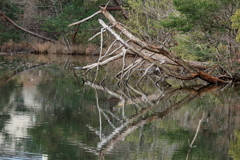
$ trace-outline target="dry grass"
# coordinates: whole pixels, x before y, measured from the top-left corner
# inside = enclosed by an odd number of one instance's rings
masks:
[[[49,42],[45,42],[47,43],[36,43],[32,44],[32,46],[33,52],[44,53],[48,53],[49,50],[51,45]]]
[[[12,52],[18,52],[29,51],[31,49],[31,45],[32,44],[23,42],[19,43],[15,43],[11,40],[9,41],[3,45],[1,46],[0,47],[0,51],[3,52],[11,53]]]
[[[48,54],[46,53],[53,54],[75,54],[80,55],[91,54],[95,53],[96,55],[95,51],[98,49],[97,45],[92,44],[86,45],[74,45],[68,46],[68,47],[61,42],[52,43],[50,42],[39,43],[39,42],[30,43],[24,42],[18,43],[14,43],[11,39],[10,41],[1,46],[0,47],[0,52],[4,52],[9,53],[14,52],[12,53],[25,52],[38,53],[43,54],[41,53]]]

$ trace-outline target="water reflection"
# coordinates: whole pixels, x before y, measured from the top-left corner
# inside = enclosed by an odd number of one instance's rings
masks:
[[[116,79],[111,75],[112,70],[100,70],[97,79],[93,76],[81,77],[79,73],[75,73],[70,69],[66,69],[66,64],[72,64],[66,61],[67,57],[62,57],[62,65],[47,66],[23,72],[6,81],[9,77],[1,84],[0,89],[0,159],[107,159],[126,159],[130,160],[141,159],[221,159],[240,159],[239,128],[240,121],[239,96],[240,91],[238,87],[228,88],[221,86],[197,86],[181,88],[158,86],[147,78],[138,86],[134,85],[135,79],[127,84],[121,83],[117,86]]]
[[[46,159],[47,155],[38,154],[25,151],[25,142],[29,141],[30,137],[27,130],[35,125],[35,116],[34,112],[37,112],[43,106],[34,99],[38,96],[36,83],[38,80],[38,76],[35,76],[35,81],[31,81],[30,75],[32,75],[28,73],[19,75],[17,79],[13,80],[2,87],[1,88],[1,103],[1,126],[0,128],[1,132],[0,136],[1,148],[1,159]],[[8,79],[6,82],[10,81]]]
[[[183,88],[175,89],[169,88],[164,91],[160,90],[160,89],[153,93],[149,95],[144,94],[142,91],[134,89],[131,85],[124,85],[125,89],[131,90],[132,91],[127,93],[137,93],[135,96],[124,93],[123,88],[116,91],[112,91],[106,87],[101,86],[93,83],[89,81],[86,81],[85,84],[95,88],[96,96],[97,101],[98,98],[97,90],[103,90],[110,94],[113,97],[117,97],[121,101],[114,107],[121,107],[120,110],[122,110],[122,116],[105,109],[101,108],[97,102],[99,114],[99,130],[94,130],[93,127],[89,127],[89,129],[94,131],[97,137],[98,135],[100,140],[94,150],[91,147],[91,152],[99,155],[102,157],[107,154],[111,152],[119,142],[125,139],[126,137],[137,129],[142,127],[152,122],[161,120],[166,117],[175,112],[185,105],[187,103],[207,92],[213,91],[221,87],[215,85],[200,87],[202,86],[197,86],[193,88]],[[156,154],[164,159],[168,159],[168,157],[173,157],[174,152],[180,147],[175,142],[167,153],[169,154]],[[112,132],[106,135],[102,134],[102,121],[108,121],[109,125],[112,126]],[[132,104],[135,108],[135,112],[125,117],[125,107],[131,107],[130,104]],[[118,126],[113,125],[112,121],[116,122],[118,121],[120,122]],[[195,138],[190,145],[191,149],[195,140]],[[140,137],[139,144],[143,143]],[[111,118],[107,116],[110,112]],[[190,149],[187,155],[189,158]],[[202,121],[205,117],[203,113]],[[83,147],[87,150],[89,148]],[[166,150],[165,147],[161,149]],[[127,151],[121,151],[124,153]],[[129,98],[134,97],[136,98]],[[136,147],[139,148],[140,146]],[[154,143],[151,144],[154,145]]]

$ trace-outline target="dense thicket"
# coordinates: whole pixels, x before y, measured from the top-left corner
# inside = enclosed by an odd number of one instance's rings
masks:
[[[172,50],[181,57],[184,58],[202,61],[213,61],[221,63],[226,62],[231,67],[233,64],[232,58],[239,59],[239,51],[240,47],[236,40],[237,32],[236,28],[239,28],[239,14],[236,10],[239,8],[239,2],[236,0],[200,0],[202,1],[194,0],[164,0],[146,1],[128,0],[130,14],[130,20],[129,24],[135,32],[145,39],[148,42],[166,46]],[[235,11],[236,13],[232,20],[236,22],[233,29],[231,26],[231,18]]]
[[[70,38],[75,30],[76,29],[67,27],[70,23],[88,16],[92,14],[97,10],[99,5],[107,3],[105,0],[92,1],[80,0],[54,0],[50,1],[44,0],[43,1],[33,0],[27,1],[29,0],[16,0],[10,1],[4,0],[0,2],[0,10],[4,12],[8,17],[15,21],[19,25],[27,29],[50,38],[58,40],[61,38]],[[16,30],[13,26],[3,19],[1,19],[0,24],[1,37],[0,41],[0,45],[12,39],[13,41],[18,42],[25,40],[29,38],[23,33],[17,29]],[[78,30],[77,35],[78,39],[76,39],[76,43],[84,43],[87,39],[90,32],[97,30],[99,26],[95,18],[88,23],[81,25]]]

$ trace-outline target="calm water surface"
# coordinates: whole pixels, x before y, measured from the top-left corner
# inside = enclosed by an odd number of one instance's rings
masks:
[[[77,65],[84,65],[94,60],[94,58],[88,57],[66,56],[26,55],[22,57],[26,60],[22,66],[8,56],[0,56],[0,160],[93,160],[97,159],[114,160],[180,160],[184,159],[195,160],[240,160],[240,88],[229,86],[211,86],[177,87],[176,82],[168,81],[173,87],[165,87],[161,84],[156,85],[151,76],[147,77],[137,86],[135,84],[138,79],[137,75],[131,79],[127,85],[121,83],[117,84],[117,79],[113,77],[119,65],[115,63],[100,69],[96,78],[96,70],[92,71],[85,78],[81,77],[82,71],[75,72],[70,68]],[[21,72],[26,66],[33,66],[29,61],[41,64],[46,62],[53,64]]]

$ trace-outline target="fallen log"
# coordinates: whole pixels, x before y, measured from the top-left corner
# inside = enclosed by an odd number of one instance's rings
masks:
[[[207,82],[212,84],[225,83],[229,83],[230,81],[223,80],[202,71],[202,69],[208,69],[208,63],[204,63],[191,61],[186,61],[177,57],[172,53],[165,48],[166,47],[152,45],[145,42],[136,37],[130,32],[109,13],[106,9],[106,7],[100,7],[100,10],[91,16],[86,18],[82,20],[69,25],[70,26],[74,25],[78,25],[82,23],[96,15],[101,13],[108,19],[112,26],[108,26],[103,20],[99,19],[99,23],[102,25],[101,34],[105,31],[107,31],[113,35],[116,40],[122,45],[122,48],[127,51],[123,55],[123,51],[120,56],[124,59],[126,56],[126,54],[132,54],[148,62],[152,65],[161,69],[166,74],[169,76],[174,77],[178,79],[185,80],[191,80],[197,78],[199,78]],[[107,63],[101,63],[102,55],[100,54],[98,62],[93,65],[86,66],[80,68],[85,69],[92,69],[101,65],[102,65]],[[173,65],[177,66],[183,70],[186,70],[185,74],[180,73],[176,71],[173,71],[169,65]],[[133,69],[131,66],[127,69],[123,69],[122,74],[126,75],[125,73]],[[105,53],[104,58],[111,57]],[[125,37],[124,39],[119,35],[124,35]],[[121,34],[116,33],[117,30]],[[160,60],[157,59],[161,56]],[[127,38],[129,40],[123,40]],[[113,27],[116,31],[112,29]],[[108,60],[103,60],[106,62]],[[125,63],[123,65],[125,68]]]

